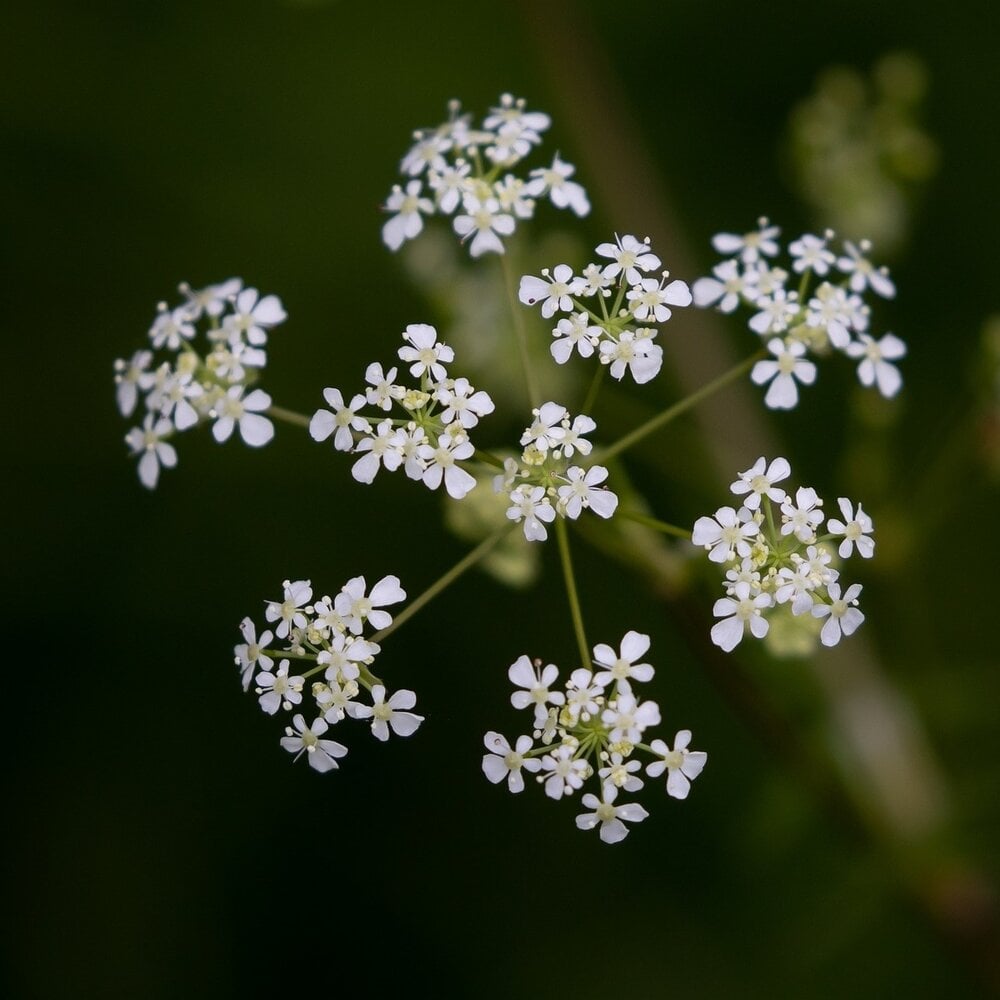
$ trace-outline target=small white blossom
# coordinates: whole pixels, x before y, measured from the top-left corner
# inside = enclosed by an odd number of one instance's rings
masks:
[[[541,313],[544,318],[550,318],[556,312],[572,312],[574,305],[571,296],[578,294],[582,283],[580,279],[574,277],[572,269],[567,264],[560,264],[551,270],[547,268],[543,269],[541,278],[525,274],[520,280],[518,298],[524,305],[533,306],[541,301]]]
[[[398,355],[401,360],[411,363],[409,370],[411,375],[418,378],[426,374],[438,382],[442,381],[447,375],[444,365],[454,360],[454,353],[453,349],[438,341],[436,328],[427,324],[409,324],[402,336],[408,345],[398,349]]]
[[[565,695],[559,691],[549,691],[558,676],[558,668],[553,664],[534,666],[527,655],[522,655],[509,667],[508,676],[511,682],[519,688],[511,696],[511,704],[516,709],[523,709],[533,705],[535,726],[541,726],[546,720],[549,705],[560,706],[565,703]]]
[[[820,634],[820,640],[823,645],[830,647],[837,645],[843,636],[849,636],[865,621],[865,616],[857,607],[857,599],[863,588],[858,584],[852,584],[841,597],[841,586],[837,583],[831,583],[826,587],[831,604],[814,603],[811,614],[817,618],[827,617]]]
[[[307,580],[290,581],[286,579],[283,583],[283,598],[281,602],[272,601],[267,603],[265,610],[265,618],[270,623],[277,622],[275,633],[278,638],[285,639],[289,634],[291,627],[306,628],[307,621],[304,609],[312,597],[311,581]]]
[[[626,281],[630,285],[638,285],[642,279],[642,272],[650,272],[659,270],[661,266],[660,258],[651,251],[649,238],[641,241],[631,234],[621,237],[615,236],[615,243],[601,243],[596,249],[597,254],[602,257],[611,258],[612,262],[604,267],[604,275],[609,278],[614,278],[623,273]]]
[[[254,346],[263,346],[267,341],[267,331],[272,327],[284,321],[287,315],[278,296],[270,294],[261,298],[256,288],[245,288],[237,295],[233,307],[233,313],[223,318],[222,328],[231,342],[243,340]]]
[[[458,378],[450,387],[440,389],[437,394],[438,399],[444,408],[441,413],[441,421],[446,424],[456,421],[467,430],[477,425],[480,418],[494,411],[494,404],[490,396],[484,391],[475,389],[466,377]]]
[[[548,193],[551,201],[558,208],[569,208],[579,217],[586,216],[590,210],[590,204],[585,189],[579,184],[569,179],[575,171],[575,167],[562,161],[556,153],[551,167],[533,169],[529,175],[530,179],[526,187],[527,193],[535,197],[540,197]]]
[[[484,755],[482,761],[483,772],[491,783],[497,784],[506,778],[509,790],[513,793],[520,793],[524,787],[523,770],[536,774],[541,768],[541,761],[537,758],[528,758],[524,756],[532,747],[532,739],[525,735],[519,736],[513,749],[501,734],[492,731],[485,734],[484,743],[489,753]]]
[[[726,652],[730,652],[742,641],[747,625],[755,638],[762,638],[768,633],[769,623],[762,615],[762,611],[772,605],[772,597],[765,592],[751,598],[749,584],[742,582],[735,584],[732,596],[717,600],[713,608],[713,615],[722,619],[711,628],[711,640]]]
[[[465,214],[456,216],[453,221],[453,229],[465,242],[471,235],[470,254],[474,259],[487,252],[504,253],[504,246],[499,237],[511,235],[515,228],[514,216],[502,212],[499,202],[493,198],[481,200],[473,196],[466,196],[464,200]]]
[[[132,428],[124,439],[134,455],[140,455],[138,470],[140,481],[147,489],[154,489],[157,483],[160,467],[171,468],[177,465],[177,456],[175,448],[164,439],[173,433],[174,428],[170,421],[164,418],[158,418],[150,412],[145,416],[142,428]]]
[[[273,659],[267,655],[263,651],[273,639],[273,635],[270,630],[266,630],[257,638],[255,625],[249,617],[245,617],[240,624],[240,630],[245,642],[234,647],[237,665],[240,667],[243,690],[248,691],[255,667],[259,664],[263,670],[269,671],[273,665]]]
[[[676,799],[685,799],[689,792],[691,783],[702,771],[707,761],[707,753],[700,751],[691,751],[687,749],[692,735],[690,730],[683,730],[676,733],[673,750],[664,741],[656,739],[649,746],[661,759],[647,766],[647,774],[651,777],[658,777],[667,769],[667,793]]]
[[[374,436],[364,438],[358,443],[356,451],[364,454],[353,465],[351,470],[354,480],[364,484],[372,484],[380,467],[384,466],[388,471],[395,471],[403,461],[400,449],[400,433],[387,418],[377,426]]]
[[[589,772],[589,766],[585,760],[574,757],[573,747],[561,746],[542,758],[542,771],[549,773],[544,780],[545,794],[554,799],[559,799],[564,796],[569,796],[581,787],[585,778]]]
[[[603,339],[599,345],[601,362],[610,365],[610,375],[620,382],[627,368],[637,384],[645,384],[658,374],[662,366],[662,349],[652,342],[651,336],[641,336],[631,330],[627,330],[622,333],[617,341]]]
[[[381,608],[406,600],[406,592],[401,588],[399,578],[394,575],[387,575],[377,582],[372,588],[370,593],[366,594],[366,581],[364,576],[354,577],[346,583],[334,600],[334,607],[351,633],[358,636],[361,632],[366,621],[377,631],[386,628],[392,623],[392,616]]]
[[[777,504],[786,500],[786,492],[774,484],[787,478],[791,471],[788,461],[780,457],[767,464],[765,457],[761,456],[751,468],[740,474],[740,478],[730,485],[731,493],[740,496],[745,496],[744,505],[751,512],[759,509],[764,495]]]
[[[781,527],[781,535],[794,534],[802,543],[809,543],[815,540],[815,531],[823,520],[822,501],[812,487],[800,487],[796,492],[794,504],[789,498],[781,505],[783,523]]]
[[[429,443],[418,446],[418,456],[424,464],[422,482],[431,489],[436,490],[443,481],[447,492],[453,499],[461,500],[475,487],[476,481],[474,477],[455,463],[472,457],[476,451],[467,438],[444,433],[438,437],[437,447],[432,447]]]
[[[643,658],[650,648],[650,636],[630,630],[623,637],[619,653],[608,644],[599,644],[593,648],[593,656],[596,665],[605,668],[595,674],[594,681],[601,686],[616,684],[621,692],[631,691],[630,682],[634,680],[645,683],[651,680],[654,675],[654,669],[650,664],[636,662]]]
[[[547,530],[543,522],[550,523],[556,518],[556,510],[552,505],[543,487],[524,484],[512,490],[509,497],[511,505],[506,511],[506,518],[516,522],[523,521],[523,530],[527,541],[543,541],[547,539]]]
[[[600,822],[600,837],[602,841],[609,844],[618,843],[628,835],[628,829],[623,821],[638,822],[648,817],[648,812],[640,804],[632,803],[615,806],[614,802],[619,790],[612,784],[603,786],[603,800],[599,800],[593,793],[587,793],[582,798],[582,806],[594,811],[576,816],[576,825],[583,830],[591,830]]]
[[[769,220],[762,216],[758,221],[758,230],[739,235],[730,233],[720,233],[713,237],[712,244],[717,252],[728,255],[738,254],[745,264],[755,264],[762,256],[775,257],[779,250],[776,238],[780,233],[779,227],[769,225]]]
[[[212,428],[213,437],[221,444],[231,436],[234,427],[238,426],[241,438],[248,446],[259,447],[268,443],[274,437],[274,424],[260,413],[271,407],[271,398],[264,390],[256,389],[243,398],[244,387],[240,384],[231,387],[216,405],[217,418]]]
[[[885,398],[891,398],[897,394],[902,385],[902,377],[896,367],[891,362],[906,356],[906,346],[901,340],[889,332],[877,341],[869,335],[861,333],[859,342],[850,343],[846,349],[849,356],[862,359],[858,367],[858,377],[862,385],[869,387],[874,384]]]
[[[789,253],[795,258],[792,266],[794,271],[800,274],[808,270],[820,276],[826,275],[836,260],[836,255],[827,248],[827,239],[833,235],[829,232],[826,239],[812,234],[805,234],[789,245]]]
[[[806,352],[806,346],[798,341],[785,342],[779,338],[773,338],[766,346],[776,360],[767,359],[756,362],[751,373],[751,379],[755,384],[762,385],[770,381],[770,385],[765,396],[765,405],[772,409],[790,409],[796,407],[798,400],[797,381],[810,386],[815,380],[817,371],[814,363],[802,359]]]
[[[279,662],[277,672],[266,670],[256,676],[256,691],[259,703],[265,714],[274,715],[280,707],[288,711],[292,706],[301,703],[304,680],[301,676],[289,676],[289,661],[285,658]]]
[[[864,240],[858,245],[848,241],[843,244],[848,254],[836,260],[838,269],[850,275],[850,289],[859,293],[864,291],[866,287],[871,287],[874,292],[884,298],[889,299],[895,297],[895,287],[889,276],[888,270],[884,267],[876,268],[867,257],[871,249],[870,241]]]
[[[702,308],[715,304],[722,313],[733,313],[743,298],[755,301],[759,298],[756,271],[741,269],[737,260],[727,260],[714,267],[713,272],[714,277],[704,277],[697,280],[692,287],[692,294],[695,305]]]
[[[658,704],[650,700],[640,703],[631,692],[625,692],[620,684],[620,691],[615,702],[602,712],[602,721],[611,728],[608,737],[612,744],[623,741],[634,744],[640,741],[642,732],[647,728],[658,724],[661,720]]]
[[[618,496],[601,485],[607,480],[608,472],[606,468],[595,465],[585,471],[579,467],[571,467],[566,470],[567,485],[560,486],[557,491],[561,508],[570,519],[577,519],[584,508],[590,509],[599,516],[606,519],[613,515],[618,505]]]
[[[855,546],[862,558],[871,558],[874,553],[874,541],[870,536],[873,529],[872,521],[859,504],[855,515],[849,498],[840,497],[837,501],[845,521],[833,518],[828,519],[827,524],[828,529],[832,534],[845,536],[839,547],[839,554],[842,559],[850,557]]]
[[[407,711],[416,705],[416,697],[413,691],[402,689],[392,694],[388,701],[385,700],[386,690],[383,685],[374,685],[371,690],[374,705],[370,706],[357,702],[350,702],[347,707],[348,714],[355,719],[372,719],[371,727],[373,735],[383,743],[389,739],[389,729],[398,736],[408,736],[413,734],[425,717]]]
[[[310,422],[309,432],[314,441],[321,442],[334,433],[334,446],[338,451],[351,451],[355,443],[352,430],[366,434],[371,428],[368,420],[356,412],[366,404],[366,397],[358,394],[352,398],[350,405],[346,405],[339,389],[330,387],[325,389],[323,393],[326,402],[332,407],[332,411],[320,409],[315,412]]]
[[[744,506],[737,510],[728,506],[718,509],[713,517],[703,516],[698,519],[693,527],[692,540],[693,544],[705,547],[709,552],[709,559],[714,562],[724,563],[734,558],[736,554],[742,557],[749,557],[751,549],[751,539],[759,533],[759,528],[750,511]]]
[[[321,773],[338,768],[336,759],[344,757],[348,752],[347,748],[338,742],[321,738],[329,727],[322,717],[317,719],[308,727],[302,715],[298,714],[293,717],[293,727],[286,727],[286,736],[280,739],[280,745],[289,752],[295,754],[295,761],[305,752],[311,767]]]
[[[587,313],[576,313],[571,316],[560,319],[552,333],[555,339],[550,346],[550,351],[557,364],[566,364],[575,347],[581,357],[587,358],[593,355],[602,333],[601,328],[592,324]]]
[[[382,227],[382,239],[390,250],[397,251],[406,240],[415,238],[423,230],[423,220],[420,213],[431,214],[434,210],[434,203],[429,199],[421,196],[422,186],[420,179],[408,181],[405,192],[399,185],[394,185],[385,207],[388,212],[396,213]]]

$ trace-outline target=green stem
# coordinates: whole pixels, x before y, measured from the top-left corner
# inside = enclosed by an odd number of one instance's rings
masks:
[[[301,427],[308,428],[310,424],[310,417],[304,415],[284,408],[272,405],[265,412],[270,416],[276,419]]]
[[[476,449],[474,455],[477,460],[484,464],[492,466],[499,469],[504,469],[504,462],[498,457],[489,452],[480,449]]]
[[[541,399],[531,364],[523,315],[514,286],[514,279],[507,253],[499,255],[504,278],[504,282],[513,318],[516,338],[530,403],[533,408],[540,405]]]
[[[655,518],[635,511],[625,510],[618,508],[617,515],[663,533],[687,540],[691,540],[692,532],[688,529],[682,528]]]
[[[579,599],[573,570],[565,519],[557,518],[555,526],[560,556],[570,607],[573,624],[581,659],[581,666],[586,668],[591,662],[590,648],[585,635]]]
[[[504,527],[488,537],[415,599],[393,619],[392,624],[371,636],[369,641],[379,643],[412,617],[435,597],[488,554],[500,541],[516,527],[516,522]]]
[[[689,396],[663,411],[635,429],[601,452],[598,460],[605,462],[629,448],[696,405],[703,400],[741,377],[752,368],[755,363],[766,355],[766,351],[761,350],[707,384]]]
[[[608,366],[600,364],[596,371],[584,401],[578,412],[582,414],[590,415],[591,411],[603,382],[604,376]]]

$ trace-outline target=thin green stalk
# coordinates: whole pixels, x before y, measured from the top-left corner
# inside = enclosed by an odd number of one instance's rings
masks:
[[[514,280],[507,254],[499,254],[507,294],[511,309],[519,352],[530,403],[533,408],[540,405],[541,399],[531,363],[528,347],[523,315],[514,286]]]
[[[578,412],[589,416],[603,382],[606,371],[608,366],[601,364],[596,370],[584,401]]]
[[[688,529],[682,528],[655,518],[635,511],[625,510],[618,508],[616,515],[663,533],[687,540],[691,540],[692,532]]]
[[[435,597],[488,554],[507,534],[516,527],[516,522],[506,526],[487,538],[416,598],[396,616],[390,625],[373,635],[370,641],[378,643],[383,640],[412,617]]]
[[[555,527],[562,566],[570,607],[574,630],[581,658],[581,666],[586,667],[591,663],[590,648],[585,635],[580,604],[572,565],[566,524],[564,518],[556,518]]]
[[[725,373],[719,376],[692,394],[658,414],[623,437],[600,453],[600,461],[605,462],[631,447],[722,388],[740,378],[750,370],[756,362],[767,354],[763,350],[756,353]]]
[[[304,415],[284,408],[272,405],[265,412],[270,416],[276,419],[301,427],[308,428],[310,424],[310,417]]]

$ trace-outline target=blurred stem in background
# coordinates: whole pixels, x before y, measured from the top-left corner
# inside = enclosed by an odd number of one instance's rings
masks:
[[[1000,945],[994,887],[970,859],[958,856],[948,844],[952,824],[945,775],[915,711],[889,679],[870,645],[858,635],[850,646],[828,650],[809,660],[828,729],[828,745],[819,753],[806,747],[794,723],[772,708],[767,692],[728,658],[724,664],[703,639],[695,641],[701,661],[724,695],[767,746],[794,764],[801,778],[845,824],[859,832],[870,849],[879,852],[935,931],[973,967],[983,982],[1000,991]],[[649,235],[678,274],[697,274],[657,167],[649,160],[641,132],[626,110],[631,107],[591,26],[586,8],[569,0],[539,4],[521,0],[521,12],[566,127],[570,130],[596,201],[605,206],[616,230]],[[720,484],[751,455],[783,453],[743,385],[735,385],[697,409],[697,420]],[[663,349],[683,391],[689,394],[735,363],[716,316],[700,311],[686,316],[688,336],[667,338]],[[577,527],[603,549],[645,569],[646,577],[684,622],[697,612],[685,607],[674,564],[658,547],[666,547],[653,531],[634,524],[635,532],[598,533],[581,524]]]

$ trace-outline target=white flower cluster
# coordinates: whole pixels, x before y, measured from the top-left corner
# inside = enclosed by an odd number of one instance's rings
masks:
[[[221,443],[228,439],[237,426],[244,442],[257,448],[272,440],[274,425],[262,413],[272,405],[270,396],[258,388],[248,392],[266,363],[267,331],[287,318],[279,298],[274,295],[261,296],[255,288],[243,288],[241,279],[235,278],[197,290],[180,284],[185,301],[172,309],[162,302],[148,335],[153,349],[138,350],[130,360],[115,361],[116,400],[123,417],[132,416],[142,395],[145,412],[142,425],[131,429],[125,439],[133,455],[139,455],[138,474],[144,487],[155,488],[161,467],[173,468],[177,461],[176,450],[169,440],[174,434],[211,420],[214,438]],[[201,322],[207,346],[203,355],[193,345]],[[157,364],[156,352],[170,356]]]
[[[524,789],[524,771],[535,775],[549,797],[557,800],[575,794],[591,777],[596,780],[599,794],[585,793],[581,803],[587,811],[575,817],[578,828],[588,830],[598,825],[602,842],[619,843],[629,832],[624,822],[640,822],[650,814],[638,803],[615,804],[620,790],[631,794],[643,787],[642,763],[632,755],[639,749],[653,758],[645,773],[654,779],[667,772],[666,792],[677,800],[687,798],[691,781],[700,774],[708,758],[705,752],[688,750],[692,732],[684,729],[676,734],[673,749],[660,739],[645,743],[645,731],[661,722],[659,706],[651,700],[640,700],[631,684],[650,681],[655,669],[641,661],[651,647],[649,637],[631,630],[624,635],[619,651],[604,643],[593,647],[593,670],[582,667],[573,671],[562,690],[553,689],[559,673],[557,666],[521,655],[509,668],[508,675],[516,689],[511,698],[512,706],[533,712],[533,733],[517,737],[513,744],[496,731],[485,733],[482,767],[487,779],[496,784],[506,780],[510,792],[518,793]]]
[[[793,497],[778,485],[791,474],[788,461],[778,457],[768,464],[763,456],[730,486],[734,495],[743,498],[741,507],[722,506],[712,517],[701,516],[694,525],[692,541],[708,550],[710,560],[726,567],[725,597],[716,601],[712,613],[720,619],[711,630],[712,641],[728,653],[743,640],[747,627],[755,638],[763,638],[770,628],[766,613],[779,605],[788,605],[795,616],[809,613],[817,619],[826,618],[819,637],[824,645],[833,646],[859,628],[865,617],[857,606],[862,587],[853,583],[842,593],[839,570],[833,566],[835,552],[842,559],[848,559],[855,550],[864,558],[872,558],[874,547],[872,518],[846,498],[837,499],[843,520],[831,517],[826,522],[826,534],[818,534],[824,521],[823,501],[811,487],[799,487]]]
[[[337,760],[349,752],[343,744],[323,737],[329,728],[346,718],[369,720],[374,737],[382,741],[388,740],[390,731],[399,736],[412,735],[424,718],[409,711],[416,705],[414,692],[401,689],[387,698],[386,686],[370,670],[381,646],[362,635],[366,626],[378,632],[392,624],[392,616],[383,608],[406,599],[398,578],[389,574],[368,590],[363,575],[349,580],[334,598],[326,596],[311,604],[313,593],[310,580],[284,581],[282,600],[266,602],[265,618],[270,627],[258,636],[256,626],[248,616],[239,626],[244,642],[235,647],[236,663],[241,673],[244,692],[253,687],[264,713],[291,712],[302,703],[308,679],[316,676],[310,687],[313,721],[307,725],[304,714],[295,714],[280,744],[298,759],[304,752],[312,768],[322,773],[338,767]],[[371,705],[358,700],[363,690],[370,694]]]
[[[772,358],[757,362],[750,375],[757,385],[769,384],[764,403],[771,409],[792,409],[798,403],[798,383],[813,384],[817,366],[806,358],[810,352],[822,356],[835,349],[858,361],[858,378],[864,387],[875,385],[885,398],[892,398],[902,386],[902,377],[894,363],[907,353],[904,342],[889,332],[877,340],[868,332],[870,309],[863,297],[867,291],[887,299],[895,296],[895,287],[885,267],[876,267],[869,259],[871,244],[844,241],[841,255],[829,248],[834,234],[828,229],[823,235],[805,234],[789,245],[792,271],[799,277],[797,289],[786,288],[791,273],[772,261],[779,253],[779,228],[762,217],[756,230],[742,235],[721,232],[712,239],[717,252],[733,256],[713,268],[713,276],[698,279],[692,287],[696,306],[716,305],[719,310],[730,314],[742,303],[755,310],[748,323],[752,332],[762,338]],[[812,291],[809,283],[815,278],[820,282]]]
[[[526,179],[511,172],[541,141],[541,134],[551,125],[548,114],[526,111],[524,100],[504,94],[477,129],[472,127],[470,114],[462,114],[459,101],[449,102],[449,120],[435,128],[414,132],[414,144],[401,161],[400,170],[406,179],[405,186],[394,186],[384,209],[392,214],[381,230],[384,243],[394,252],[423,230],[423,216],[436,213],[454,215],[453,228],[463,242],[468,240],[472,258],[490,252],[504,254],[502,238],[513,234],[517,220],[531,219],[538,199],[547,196],[557,208],[570,208],[579,218],[589,213],[590,206],[584,187],[569,179],[576,169],[555,154],[551,166],[531,170]]]
[[[570,314],[559,320],[552,332],[551,354],[557,363],[564,365],[575,351],[585,358],[596,355],[600,363],[610,366],[611,375],[620,382],[627,369],[636,382],[642,384],[655,377],[662,366],[662,349],[653,342],[658,333],[651,323],[665,323],[672,315],[670,307],[683,307],[691,304],[692,296],[686,283],[680,280],[668,281],[669,272],[664,270],[659,276],[650,276],[661,268],[661,260],[651,249],[649,239],[640,240],[630,234],[596,246],[596,254],[609,262],[588,264],[579,275],[575,275],[569,265],[563,264],[542,271],[542,277],[526,275],[520,279],[519,300],[529,306],[540,304],[542,316],[548,319],[559,313]]]
[[[335,449],[362,455],[351,468],[354,480],[370,485],[381,467],[393,472],[401,466],[409,478],[420,481],[434,491],[443,483],[450,497],[462,500],[475,485],[475,478],[458,464],[476,453],[467,432],[495,408],[487,392],[475,389],[466,378],[449,378],[445,365],[453,361],[454,351],[438,340],[435,328],[425,324],[410,324],[402,335],[405,344],[398,352],[399,359],[408,364],[410,375],[419,380],[419,386],[407,386],[396,382],[398,371],[395,366],[387,372],[375,361],[366,368],[366,392],[354,395],[348,404],[338,388],[326,388],[323,395],[332,410],[320,409],[313,415],[308,429],[317,442],[333,436]],[[365,406],[373,406],[381,414],[360,412]],[[395,405],[402,416],[398,418],[388,416]]]
[[[596,422],[587,415],[570,416],[565,406],[550,400],[532,411],[534,420],[521,436],[520,443],[524,448],[520,462],[510,457],[504,460],[504,472],[494,478],[494,492],[509,497],[510,505],[506,512],[507,519],[522,523],[525,537],[528,541],[544,541],[547,537],[546,523],[552,523],[557,515],[576,520],[585,508],[606,519],[613,515],[618,505],[618,496],[602,485],[608,477],[608,470],[599,464],[584,468],[569,461],[576,454],[589,456],[593,444],[583,436],[596,429]]]

